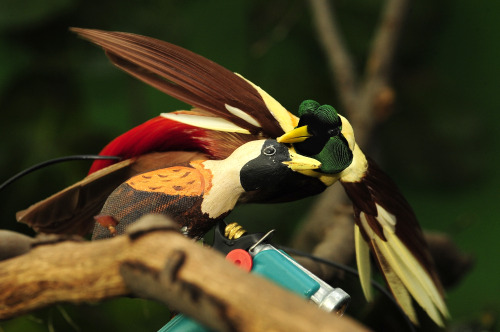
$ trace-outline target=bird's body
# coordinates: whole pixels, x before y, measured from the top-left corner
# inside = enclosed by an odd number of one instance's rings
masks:
[[[102,150],[102,155],[117,155],[126,160],[114,165],[109,161],[95,161],[86,179],[17,214],[18,219],[40,231],[85,233],[94,222],[88,218],[95,215],[108,197],[101,215],[127,220],[123,224],[131,223],[137,216],[135,210],[172,214],[184,226],[190,227],[191,235],[198,236],[205,232],[217,218],[222,218],[239,202],[271,202],[293,200],[319,193],[339,179],[353,203],[355,220],[355,243],[361,282],[367,298],[371,297],[369,285],[370,269],[369,250],[371,250],[395,298],[413,322],[418,322],[411,300],[412,296],[438,325],[443,325],[443,318],[448,316],[441,285],[437,276],[426,244],[414,213],[395,185],[357,146],[351,124],[330,106],[306,100],[299,109],[299,117],[294,116],[262,89],[244,78],[198,55],[174,45],[148,37],[125,33],[83,29],[72,29],[78,34],[102,47],[113,64],[148,84],[195,107],[191,110],[166,113],[135,128],[115,139]],[[298,153],[320,161],[320,169],[310,168],[284,172],[287,176],[271,183],[266,175],[270,165],[256,163],[248,158],[251,154],[240,154],[242,146],[253,146],[252,153],[257,153],[254,145],[269,137],[287,145],[290,153]],[[246,168],[254,174],[250,177],[240,174],[240,187],[231,175],[227,160],[246,161],[232,170],[238,172]],[[175,178],[176,185],[160,185],[162,178]],[[200,219],[199,228],[191,226],[192,219]],[[187,195],[175,195],[177,188],[184,190]],[[100,233],[99,237],[109,237],[111,233]],[[109,224],[103,219],[96,227]]]
[[[275,140],[268,139],[248,142],[235,150],[228,158],[221,160],[200,160],[192,161],[185,165],[179,165],[147,172],[132,177],[116,188],[107,199],[95,225],[93,239],[107,238],[117,233],[121,235],[127,226],[147,213],[159,213],[167,215],[174,220],[192,237],[201,237],[218,221],[224,218],[234,207],[240,198],[246,194],[253,196],[267,195],[270,191],[278,198],[281,192],[286,193],[287,183],[296,183],[296,178],[305,178],[297,170],[310,170],[320,167],[320,163],[314,159],[300,156]],[[110,223],[110,217],[114,222]]]

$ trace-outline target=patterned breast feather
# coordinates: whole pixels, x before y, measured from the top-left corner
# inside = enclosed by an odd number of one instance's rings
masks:
[[[103,208],[100,215],[113,217],[117,222],[116,228],[119,234],[123,232],[126,226],[146,214],[153,213],[166,214],[178,222],[180,226],[186,226],[189,230],[194,219],[199,218],[204,218],[208,220],[205,224],[209,229],[212,224],[209,217],[201,212],[201,204],[203,197],[211,189],[211,173],[203,168],[202,161],[195,161],[186,166],[175,166],[148,172],[133,177],[121,185],[110,195]],[[92,239],[100,239],[112,236],[108,230],[97,222]],[[204,228],[199,230],[191,230],[195,233],[206,231]]]

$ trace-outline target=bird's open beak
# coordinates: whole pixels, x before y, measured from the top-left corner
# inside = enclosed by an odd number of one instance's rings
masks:
[[[308,130],[307,126],[303,126],[294,129],[277,138],[278,143],[296,143],[301,142],[312,136],[313,135],[308,132]]]
[[[318,160],[301,155],[292,150],[289,151],[291,160],[289,161],[284,161],[283,164],[285,164],[293,170],[296,171],[301,171],[308,170],[317,169],[321,167],[321,162],[318,161]]]

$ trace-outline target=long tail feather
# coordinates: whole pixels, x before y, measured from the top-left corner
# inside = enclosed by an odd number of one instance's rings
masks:
[[[435,321],[439,316],[437,310],[445,317],[450,317],[445,303],[438,289],[427,272],[423,267],[408,250],[395,235],[389,232],[385,232],[387,238],[387,242],[382,242],[381,247],[384,248],[395,262],[395,266],[400,268],[397,271],[406,286],[417,301],[428,313]],[[425,296],[420,295],[425,293]],[[408,279],[406,282],[406,276]]]
[[[444,326],[443,321],[436,307],[434,300],[433,292],[429,292],[424,285],[429,278],[420,265],[411,265],[411,263],[403,260],[401,256],[409,257],[408,252],[402,253],[397,253],[393,246],[393,239],[389,240],[386,242],[375,237],[374,241],[381,254],[385,259],[392,270],[399,278],[404,286],[418,303],[439,326]],[[393,285],[389,284],[390,288],[393,289]]]
[[[376,241],[372,241],[371,246],[376,258],[377,258],[377,262],[392,293],[400,306],[414,324],[418,324],[417,316],[412,303],[411,297],[403,283],[397,274],[393,270],[391,265],[386,259],[385,255],[381,251]]]
[[[370,282],[371,278],[371,266],[369,252],[369,247],[362,237],[361,232],[358,225],[355,225],[355,232],[354,236],[355,240],[356,258],[357,265],[360,279],[361,286],[366,299],[370,303],[373,299],[373,294]]]

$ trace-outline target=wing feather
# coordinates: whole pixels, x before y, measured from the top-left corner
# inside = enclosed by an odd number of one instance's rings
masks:
[[[383,273],[393,294],[411,319],[416,319],[411,303],[406,300],[407,293],[411,294],[420,305],[438,325],[443,326],[443,317],[450,317],[443,298],[443,290],[435,269],[432,258],[415,215],[409,204],[404,198],[395,184],[387,175],[380,170],[373,160],[367,158],[368,168],[365,174],[356,182],[341,181],[348,195],[353,203],[356,223],[363,238],[370,243]],[[357,243],[356,250],[364,250],[362,246]],[[363,290],[366,285],[366,281],[362,281]]]
[[[438,312],[433,308],[435,307],[442,313],[444,317],[449,317],[449,313],[439,290],[434,283],[432,279],[420,263],[396,236],[390,232],[386,232],[387,242],[383,242],[381,247],[383,247],[396,263],[393,265],[400,267],[398,273],[411,293],[423,308],[428,310],[429,315],[437,320],[439,316]],[[407,276],[409,280],[405,281],[403,276]],[[422,296],[425,293],[428,297]]]
[[[209,159],[224,159],[232,153],[236,148],[249,141],[256,138],[252,135],[245,135],[233,132],[214,131],[196,127],[177,121],[159,116],[135,127],[111,141],[100,153],[100,155],[106,155],[119,156],[123,159],[127,159],[155,152],[178,151],[197,151],[209,155]],[[97,160],[92,165],[90,169],[89,174],[108,166],[114,163],[114,161],[106,160]],[[186,116],[189,114],[200,117],[210,115],[196,110],[190,111],[180,111],[175,113]]]
[[[373,294],[371,286],[371,268],[369,252],[369,247],[366,242],[363,238],[360,230],[357,224],[353,227],[355,228],[355,232],[354,236],[355,238],[356,260],[361,284],[363,292],[367,301],[370,302],[373,300]]]
[[[384,278],[389,286],[393,295],[400,306],[409,318],[414,324],[418,324],[417,316],[412,303],[411,297],[403,283],[399,277],[394,271],[391,265],[387,260],[385,256],[378,245],[378,241],[371,241],[371,248],[375,255],[377,263],[380,269],[383,273]]]
[[[230,132],[246,134],[251,134],[248,130],[240,127],[229,121],[219,117],[208,116],[174,112],[168,113],[162,113],[161,116],[165,118],[169,119],[186,124],[196,127],[201,128],[217,131]]]
[[[38,232],[46,233],[86,235],[92,230],[94,223],[93,217],[99,213],[106,199],[116,187],[134,175],[148,171],[180,164],[194,160],[207,159],[208,155],[198,152],[179,152],[173,151],[164,153],[151,153],[135,158],[126,160],[102,169],[91,174],[82,180],[16,214],[17,220],[28,225]]]
[[[103,48],[113,64],[146,83],[170,95],[191,105],[211,112],[254,134],[259,134],[269,137],[277,137],[296,126],[296,118],[287,111],[274,99],[257,86],[238,75],[215,63],[201,56],[175,45],[148,37],[128,33],[72,28],[74,32]],[[231,112],[228,107],[232,110],[237,110],[243,113]]]
[[[439,311],[441,311],[445,317],[448,315],[444,302],[441,297],[429,276],[421,266],[408,251],[406,248],[396,245],[401,242],[396,238],[392,238],[390,234],[387,241],[383,241],[378,238],[374,239],[378,247],[396,274],[400,279],[405,287],[418,303],[439,326],[445,326]]]

